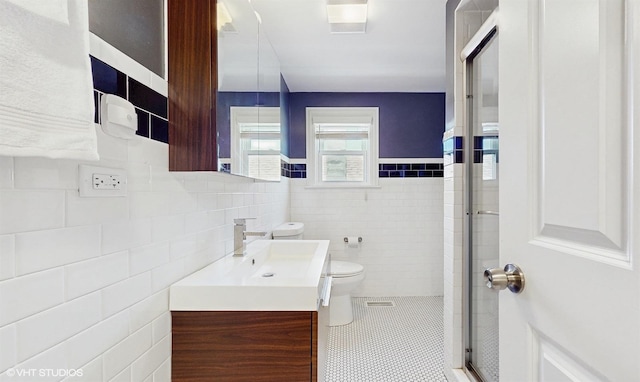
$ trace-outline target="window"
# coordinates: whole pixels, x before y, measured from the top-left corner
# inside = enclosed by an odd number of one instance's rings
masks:
[[[377,186],[378,176],[378,108],[374,107],[355,108],[334,107],[330,108],[306,108],[307,130],[307,172],[311,185],[329,187],[350,187]]]
[[[280,133],[280,112],[278,107],[231,107],[231,169],[232,173],[259,179],[279,181],[281,172],[280,146],[281,142]]]
[[[498,177],[498,166],[499,140],[497,136],[482,136],[482,166],[483,180],[496,180]]]

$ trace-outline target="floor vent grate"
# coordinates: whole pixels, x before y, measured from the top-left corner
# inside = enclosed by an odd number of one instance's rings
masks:
[[[367,307],[395,307],[395,305],[393,301],[367,301],[366,304]]]

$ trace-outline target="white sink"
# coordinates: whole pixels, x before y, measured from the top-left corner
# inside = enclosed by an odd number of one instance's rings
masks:
[[[240,257],[229,255],[188,276],[170,287],[170,310],[175,311],[254,310],[265,311],[313,311],[317,310],[324,279],[323,269],[328,258],[329,240],[256,240],[247,245],[245,256]]]

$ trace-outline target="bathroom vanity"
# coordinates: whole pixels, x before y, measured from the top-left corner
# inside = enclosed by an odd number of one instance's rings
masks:
[[[326,345],[329,313],[328,300],[330,293],[330,278],[326,277],[330,263],[328,252],[329,240],[309,240],[287,241],[258,240],[248,244],[246,256],[227,256],[178,282],[170,287],[170,308],[172,312],[172,381],[209,381],[323,381],[326,361]]]
[[[201,312],[195,311],[191,312],[173,311],[172,316],[173,347],[172,352],[172,381],[190,380],[217,381],[313,381],[324,380],[323,372],[318,369],[324,361],[318,359],[318,349],[326,345],[320,341],[327,336],[320,329],[328,327],[328,319],[320,323],[326,315],[321,312],[295,311],[270,311],[266,312],[240,311],[229,312],[217,311]]]

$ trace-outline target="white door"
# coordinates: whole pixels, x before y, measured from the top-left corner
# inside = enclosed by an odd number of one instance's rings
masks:
[[[500,224],[500,266],[513,262],[523,270],[526,283],[522,294],[500,291],[499,311],[500,337],[500,380],[504,382],[537,380],[546,381],[640,381],[640,186],[640,0],[500,0],[499,88],[501,145]]]

